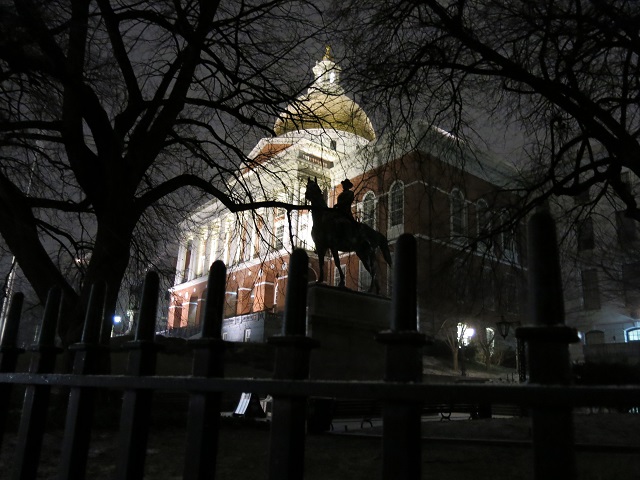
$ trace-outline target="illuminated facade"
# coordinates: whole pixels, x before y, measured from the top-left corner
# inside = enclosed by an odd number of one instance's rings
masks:
[[[400,233],[414,233],[419,244],[419,304],[420,328],[429,335],[441,335],[446,320],[456,328],[458,323],[474,324],[476,331],[485,332],[504,316],[516,322],[520,314],[520,263],[519,238],[516,232],[504,232],[494,237],[487,236],[492,226],[508,208],[509,196],[499,192],[511,173],[505,165],[470,149],[448,133],[423,123],[390,137],[378,138],[366,113],[340,87],[340,69],[327,54],[313,69],[315,80],[306,95],[294,102],[274,124],[275,137],[260,140],[248,157],[278,177],[260,175],[259,167],[242,172],[244,184],[261,184],[255,199],[273,199],[303,206],[307,177],[315,177],[324,189],[330,207],[342,190],[341,181],[348,177],[354,185],[353,213],[356,220],[367,223],[387,236],[391,251]],[[316,281],[318,269],[310,234],[312,222],[309,210],[264,209],[232,215],[216,200],[197,210],[182,228],[185,237],[179,251],[168,324],[170,329],[197,327],[204,311],[207,267],[216,259],[222,259],[228,267],[223,337],[230,341],[260,342],[279,331],[286,287],[289,252],[296,247],[310,251],[310,281]],[[355,291],[366,291],[371,281],[355,254],[342,253],[340,259],[346,274],[346,287]],[[380,260],[378,266],[383,295],[391,294],[390,269]],[[337,286],[337,275],[332,260],[327,260],[325,283]]]

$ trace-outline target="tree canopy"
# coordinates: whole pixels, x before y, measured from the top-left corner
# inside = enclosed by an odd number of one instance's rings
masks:
[[[77,341],[90,286],[99,280],[107,283],[107,314],[112,309],[132,252],[149,252],[144,244],[167,241],[183,211],[209,195],[218,198],[233,212],[264,206],[285,206],[273,201],[253,202],[255,193],[237,181],[236,172],[250,161],[243,155],[247,143],[270,131],[275,116],[305,87],[288,72],[297,71],[300,60],[317,56],[321,46],[314,43],[322,28],[320,12],[304,1],[261,1],[155,0],[131,2],[120,0],[17,0],[0,8],[0,233],[42,302],[53,284],[63,287],[66,311],[59,329],[64,342]]]
[[[522,194],[523,203],[517,213],[524,216],[532,208],[553,196],[581,196],[589,192],[594,202],[608,196],[620,204],[629,217],[640,220],[640,210],[623,177],[626,169],[640,176],[640,116],[638,100],[640,96],[640,4],[630,0],[552,0],[543,2],[488,0],[439,0],[372,2],[353,0],[337,4],[334,10],[338,18],[342,18],[345,43],[351,46],[353,82],[371,102],[404,119],[416,115],[425,115],[436,124],[445,125],[460,138],[472,139],[473,118],[481,111],[491,114],[493,125],[508,125],[524,134],[525,161],[521,164],[522,182],[512,188]]]

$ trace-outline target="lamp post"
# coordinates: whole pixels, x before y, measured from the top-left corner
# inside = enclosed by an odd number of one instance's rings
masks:
[[[516,356],[517,370],[519,380],[520,384],[526,381],[526,360],[525,345],[523,339],[517,338]],[[506,339],[513,324],[514,328],[520,325],[520,322],[509,322],[505,320],[504,316],[501,316],[501,320],[495,323],[499,332],[503,339]]]

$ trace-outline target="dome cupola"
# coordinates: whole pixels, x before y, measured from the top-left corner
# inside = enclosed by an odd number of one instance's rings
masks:
[[[333,60],[329,47],[326,47],[325,53],[321,61],[313,67],[314,81],[307,92],[287,107],[286,111],[277,120],[274,125],[274,132],[278,136],[295,131],[318,129],[343,131],[355,134],[370,141],[375,139],[375,131],[367,115],[357,103],[345,95],[344,90],[339,82],[341,69]]]

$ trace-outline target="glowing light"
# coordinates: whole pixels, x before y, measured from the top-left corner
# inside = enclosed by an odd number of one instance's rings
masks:
[[[466,346],[470,343],[470,339],[475,335],[475,329],[467,326],[466,324],[460,323],[457,326],[458,338],[462,345]]]
[[[114,315],[113,320],[113,322],[114,324],[118,324],[122,322],[122,317],[118,315]]]

